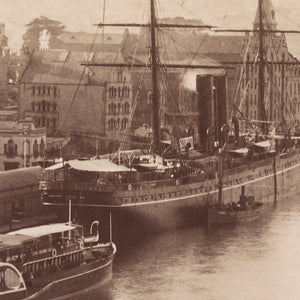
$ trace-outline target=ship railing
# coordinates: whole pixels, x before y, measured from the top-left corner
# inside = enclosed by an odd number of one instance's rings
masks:
[[[42,271],[45,271],[54,267],[57,267],[61,265],[78,261],[82,261],[82,250],[77,250],[75,251],[74,251],[58,255],[54,255],[50,257],[42,259],[32,261],[24,264],[23,267],[24,273],[28,273],[29,272],[34,273]]]

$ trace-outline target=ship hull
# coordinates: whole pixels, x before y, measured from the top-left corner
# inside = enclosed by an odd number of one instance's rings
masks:
[[[73,203],[73,213],[83,222],[89,222],[94,219],[99,219],[102,225],[102,232],[108,232],[109,216],[112,215],[113,225],[113,233],[122,235],[128,231],[154,231],[206,223],[204,209],[208,205],[218,204],[218,177],[204,181],[185,184],[180,182],[170,186],[157,186],[149,183],[149,189],[140,188],[114,192],[113,197],[121,200],[117,204],[97,202],[91,203]],[[263,162],[250,163],[233,170],[226,170],[223,178],[222,197],[224,204],[238,201],[241,193],[241,187],[245,185],[245,194],[254,196],[255,200],[263,203],[279,201],[300,191],[299,177],[300,167],[300,152],[281,157],[268,158]],[[67,203],[51,203],[44,199],[44,204],[51,206],[60,214],[67,211]]]

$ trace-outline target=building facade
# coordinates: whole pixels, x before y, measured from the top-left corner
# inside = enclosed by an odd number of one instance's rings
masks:
[[[242,77],[240,89],[240,100],[239,107],[245,117],[251,120],[263,120],[261,109],[261,101],[264,103],[265,114],[268,121],[273,121],[279,130],[284,130],[288,127],[292,127],[299,123],[300,95],[300,66],[299,62],[289,51],[285,35],[284,33],[279,33],[269,32],[263,36],[263,53],[265,61],[264,68],[264,100],[259,99],[259,64],[258,47],[260,43],[258,33],[251,34],[247,34],[245,42],[246,58],[246,64],[242,67],[244,71]],[[271,30],[277,30],[277,25],[275,18],[275,13],[271,1],[263,1],[262,6],[264,29]],[[257,11],[254,23],[254,30],[259,29],[259,12]]]
[[[12,120],[4,120],[3,113],[0,122],[0,135],[1,139],[0,146],[0,171],[5,171],[13,169],[24,168],[37,165],[44,159],[46,147],[46,133],[45,128],[35,128],[32,120],[24,120],[20,121]]]
[[[106,94],[105,103],[106,107],[105,122],[105,127],[107,136],[114,137],[121,133],[127,129],[130,122],[132,107],[132,83],[128,80],[130,79],[127,70],[123,69],[124,70],[119,69],[112,74],[111,79],[113,80],[106,83]]]
[[[105,96],[105,82],[104,78],[107,74],[83,66],[80,64],[87,61],[87,52],[71,52],[64,50],[45,50],[34,52],[22,77],[19,84],[19,110],[21,118],[28,116],[33,118],[37,128],[45,127],[48,136],[63,136],[72,131],[79,132],[87,132],[99,134],[105,134],[104,118],[105,106],[104,98]],[[90,56],[97,59],[97,55],[93,52]]]

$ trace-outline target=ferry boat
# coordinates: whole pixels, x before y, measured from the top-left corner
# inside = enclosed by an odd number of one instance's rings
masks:
[[[101,287],[112,279],[112,265],[114,256],[116,252],[116,246],[112,242],[104,244],[98,242],[98,234],[84,238],[82,226],[69,223],[56,223],[58,224],[43,225],[19,230],[0,235],[0,299],[52,299],[71,294],[94,286]]]
[[[186,145],[183,151],[178,150],[177,154],[168,156],[169,145],[161,141],[160,137],[158,93],[155,75],[159,66],[156,56],[157,52],[155,30],[159,26],[156,21],[155,12],[155,1],[151,0],[151,44],[153,84],[153,132],[152,153],[145,153],[138,150],[118,151],[112,155],[101,158],[82,160],[69,160],[45,169],[39,187],[43,204],[52,208],[60,215],[66,214],[69,196],[72,200],[74,217],[82,221],[97,219],[106,220],[112,215],[115,231],[122,235],[129,230],[161,230],[201,223],[204,219],[204,212],[207,205],[218,204],[219,177],[218,166],[218,148],[228,141],[228,149],[225,154],[223,169],[223,201],[226,205],[239,196],[241,186],[245,186],[246,193],[252,195],[259,202],[276,201],[299,191],[300,149],[297,136],[293,130],[274,134],[275,123],[267,119],[249,120],[250,125],[255,125],[259,132],[253,132],[254,138],[249,138],[250,134],[241,135],[238,121],[233,118],[233,135],[228,125],[229,121],[225,112],[227,104],[222,102],[227,96],[227,76],[196,76],[199,107],[198,149],[192,150],[190,137],[181,137],[181,142]],[[259,82],[259,109],[264,112],[264,84],[263,71],[266,65],[264,53],[260,50],[258,66]],[[262,15],[262,0],[259,0],[260,19],[259,37],[263,34]],[[217,117],[220,128],[212,129],[210,120]],[[212,103],[217,106],[213,109],[208,106]],[[215,138],[214,132],[218,132],[218,139]],[[262,49],[262,39],[260,38],[260,49]],[[220,98],[215,101],[218,94]]]

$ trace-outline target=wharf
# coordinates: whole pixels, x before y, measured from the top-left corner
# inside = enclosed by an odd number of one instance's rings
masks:
[[[23,218],[19,220],[14,220],[10,223],[0,224],[0,233],[6,233],[10,231],[35,226],[57,222],[57,216],[53,213],[45,213],[38,216],[29,218]]]

